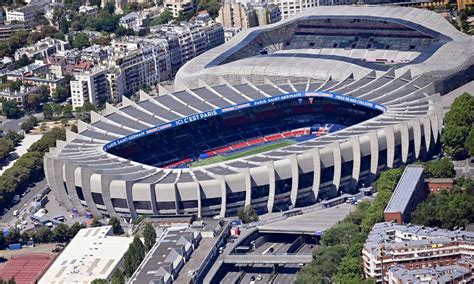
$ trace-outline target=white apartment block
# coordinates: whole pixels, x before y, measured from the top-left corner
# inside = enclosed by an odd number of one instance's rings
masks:
[[[165,8],[166,8],[171,11],[174,17],[179,17],[181,11],[184,16],[185,16],[195,11],[197,7],[196,4],[197,4],[195,0],[165,0],[164,3]]]
[[[268,0],[268,4],[273,4],[279,7],[281,14],[282,19],[286,19],[308,8],[320,6],[346,5],[350,5],[354,2],[351,0]]]
[[[86,71],[76,75],[75,80],[71,80],[70,83],[71,96],[73,109],[80,107],[87,101],[92,103],[93,105],[98,106],[103,104],[107,101],[111,101],[111,93],[110,84],[107,77],[107,69],[98,68],[91,71]]]
[[[120,76],[114,78],[121,83],[116,83],[117,89],[122,90],[123,94],[131,95],[143,87],[154,85],[162,81],[171,79],[172,74],[171,69],[171,63],[169,47],[166,39],[131,37],[125,37],[111,42],[114,50],[114,64]]]

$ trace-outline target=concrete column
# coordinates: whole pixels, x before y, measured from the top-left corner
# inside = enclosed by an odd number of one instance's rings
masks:
[[[81,178],[83,195],[87,205],[90,211],[94,216],[96,218],[102,218],[102,214],[100,212],[97,208],[95,203],[93,200],[91,192],[91,185],[90,180],[92,173],[91,169],[86,168],[82,168],[81,171]],[[102,175],[101,178],[103,178]]]
[[[197,189],[197,193],[198,213],[198,218],[202,218],[202,190],[200,185],[199,182],[196,182]]]
[[[173,185],[175,206],[175,209],[176,215],[179,215],[179,208],[180,210],[179,205],[180,197],[176,182],[175,180],[175,183]]]
[[[439,127],[438,120],[436,114],[432,114],[434,115],[430,115],[430,118],[429,116],[431,123],[432,131],[434,143],[436,144],[438,140]]]
[[[360,142],[358,137],[354,137],[350,139],[350,142],[352,146],[353,154],[353,163],[351,187],[353,189],[357,188],[360,176],[361,164]]]
[[[131,186],[132,186],[133,182],[127,181],[126,180],[125,185],[126,195],[128,207],[130,212],[130,215],[132,219],[136,219],[138,216],[135,207],[133,203],[133,198]],[[109,184],[109,189],[110,187],[110,182]],[[110,211],[109,214],[111,214]],[[109,197],[110,199],[110,196]]]
[[[340,184],[341,180],[342,164],[342,158],[341,154],[340,145],[337,141],[336,143],[332,144],[333,160],[334,165],[333,184],[337,191],[339,191]]]
[[[245,200],[245,206],[250,206],[251,204],[252,197],[251,182],[251,177],[249,168],[245,168],[242,172],[244,174],[245,184],[245,193],[246,191]]]
[[[67,163],[64,165],[65,169],[65,178],[66,186],[68,189],[69,196],[73,205],[81,214],[85,214],[85,211],[78,196],[75,186],[76,186],[75,181],[75,172],[78,167],[76,165],[72,165]]]
[[[154,215],[158,215],[159,214],[157,206],[157,201],[155,188],[155,184],[149,184],[151,201],[151,206]]]
[[[267,208],[268,212],[272,212],[275,200],[275,190],[276,184],[275,173],[273,161],[268,161],[270,162],[266,162],[266,164],[268,171],[269,179],[268,177],[269,183],[269,194],[267,204]]]
[[[227,187],[226,182],[224,176],[219,176],[218,178],[220,182],[221,192],[221,207],[219,216],[222,218],[226,217],[225,216],[227,203]]]
[[[71,201],[64,187],[63,178],[62,162],[45,156],[44,161],[44,168],[47,173],[48,179],[47,181],[50,186],[51,190],[54,192],[54,196],[58,199],[59,202],[69,210],[71,210],[74,206]],[[74,190],[75,192],[75,187]]]
[[[423,129],[425,142],[426,152],[429,152],[431,145],[431,122],[429,118],[430,117],[427,117],[423,119]]]
[[[320,157],[319,148],[315,148],[312,152],[313,164],[313,170],[314,174],[313,179],[313,186],[312,190],[314,195],[314,200],[317,200],[319,194],[321,175],[321,162]]]
[[[409,134],[408,125],[407,123],[403,123],[401,124],[400,125],[401,145],[401,147],[402,163],[406,164],[407,162],[409,150]]]
[[[102,176],[101,181],[101,188],[102,196],[104,203],[105,208],[106,206],[107,211],[111,217],[118,217],[118,215],[112,203],[111,198],[110,188],[112,180],[107,176]],[[129,203],[128,200],[128,196],[127,199],[127,203]],[[129,207],[130,209],[130,205],[128,205]]]
[[[393,126],[389,126],[384,129],[386,137],[386,141],[387,145],[386,144],[387,154],[387,168],[393,168],[395,156],[395,139]]]
[[[294,154],[290,156],[289,155],[288,160],[289,160],[291,165],[292,179],[292,186],[290,195],[290,199],[293,206],[294,207],[296,207],[296,204],[298,196],[299,173],[299,170],[297,158],[296,154]]]
[[[418,159],[420,154],[421,148],[421,143],[422,139],[421,134],[421,126],[420,121],[419,119],[415,119],[409,122],[413,130],[414,138],[413,136],[414,142],[415,159]]]
[[[376,176],[378,171],[378,165],[379,151],[378,138],[377,131],[373,131],[368,134],[370,143],[371,156],[370,173],[369,177],[368,178],[368,184],[372,183]]]

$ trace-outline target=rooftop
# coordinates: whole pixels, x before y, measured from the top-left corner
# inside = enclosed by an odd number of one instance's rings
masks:
[[[401,266],[397,266],[390,268],[390,273],[392,273],[397,279],[402,281],[402,283],[417,283],[423,279],[423,283],[452,283],[453,279],[458,278],[470,273],[469,269],[462,267],[458,265],[450,265],[448,266],[443,266],[409,270]]]
[[[383,245],[386,250],[401,248],[407,246],[411,247],[420,246],[430,246],[434,244],[448,244],[453,241],[463,241],[474,242],[474,232],[468,232],[459,230],[453,231],[429,227],[415,225],[401,225],[394,223],[386,223],[381,223],[375,224],[366,241],[364,248],[371,251],[375,254],[379,250],[381,249],[380,245]],[[387,250],[385,253],[388,254]]]
[[[390,212],[404,212],[417,186],[419,181],[422,177],[423,173],[423,167],[419,166],[409,166],[405,168],[402,176],[399,181],[389,202],[385,210],[385,213]]]
[[[38,283],[83,283],[90,282],[98,278],[106,279],[109,277],[123,257],[133,239],[126,237],[118,237],[112,235],[112,226],[105,226],[100,227],[81,229],[55,261]]]

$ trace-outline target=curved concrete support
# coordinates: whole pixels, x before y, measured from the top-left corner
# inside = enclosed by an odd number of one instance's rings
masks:
[[[320,186],[321,172],[321,162],[320,157],[319,148],[315,148],[312,152],[313,164],[313,186],[312,190],[314,195],[314,200],[317,200],[319,193]]]
[[[332,148],[334,165],[333,184],[335,188],[339,191],[340,184],[341,180],[342,164],[342,158],[341,154],[340,145],[339,143],[334,143],[331,148]]]
[[[401,144],[402,152],[401,151],[402,159],[402,163],[406,164],[407,162],[409,150],[409,134],[408,125],[407,123],[403,123],[401,124],[400,125]]]
[[[433,138],[435,144],[437,143],[440,131],[439,129],[440,127],[438,119],[436,114],[434,114],[429,117],[431,122]]]
[[[85,212],[78,195],[75,186],[75,172],[78,167],[76,165],[66,164],[64,165],[65,169],[64,171],[65,173],[65,181],[69,196],[73,205],[78,211],[79,213],[84,214]]]
[[[431,147],[431,122],[429,118],[428,117],[423,119],[423,128],[426,151],[427,152],[429,152]]]
[[[269,194],[267,204],[267,208],[268,212],[272,212],[275,200],[275,188],[276,184],[275,173],[273,161],[269,161],[271,162],[266,162],[266,164],[268,171],[269,190]]]
[[[64,187],[63,178],[62,162],[45,156],[44,160],[45,168],[48,172],[50,177],[48,183],[55,195],[59,200],[61,204],[69,210],[71,210],[74,206],[71,201]],[[75,192],[75,187],[74,190]]]
[[[292,185],[291,189],[290,198],[292,204],[295,208],[296,205],[298,194],[299,174],[298,163],[296,154],[294,154],[290,156],[289,155],[288,160],[289,160],[291,165],[292,179]]]
[[[111,180],[105,176],[102,176],[101,181],[101,189],[103,201],[106,208],[111,218],[112,217],[118,217],[118,215],[113,205],[111,198],[110,188],[111,186]],[[129,203],[128,200],[128,193],[127,196],[127,203]],[[131,215],[132,218],[135,218],[135,216]],[[130,208],[130,205],[127,206]]]
[[[371,153],[370,176],[369,174],[368,180],[368,184],[372,183],[376,176],[378,172],[378,165],[379,153],[378,136],[376,131],[373,131],[368,134],[370,143]]]
[[[352,175],[351,188],[356,189],[359,181],[361,166],[361,156],[360,145],[360,141],[358,137],[354,137],[350,139],[351,145],[352,143],[353,157],[353,164]]]
[[[135,206],[133,202],[133,197],[131,187],[133,184],[132,182],[128,181],[125,184],[126,197],[128,206],[130,213],[130,215],[132,219],[136,219],[138,216],[137,212],[136,211]],[[110,187],[110,182],[109,184],[109,189]]]
[[[414,138],[414,143],[415,159],[418,159],[420,154],[421,148],[422,137],[421,134],[421,127],[420,120],[416,119],[410,121],[411,126],[413,129],[413,133],[414,135],[413,140]]]
[[[91,183],[90,179],[91,179],[92,172],[90,169],[82,168],[81,171],[81,177],[82,189],[85,201],[90,211],[93,215],[94,217],[98,218],[102,218],[102,215],[97,208],[95,202],[93,202],[93,200],[91,192]]]
[[[393,168],[395,156],[395,139],[393,126],[390,126],[384,129],[386,137],[387,161],[387,168]]]

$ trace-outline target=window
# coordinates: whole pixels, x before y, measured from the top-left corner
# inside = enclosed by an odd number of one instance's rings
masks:
[[[112,201],[112,205],[115,207],[120,208],[127,208],[128,210],[128,205],[126,199],[112,198],[111,201]]]

